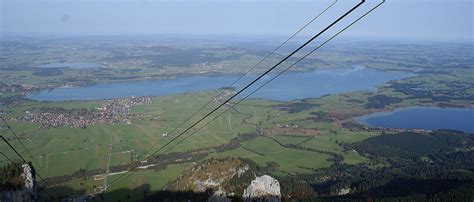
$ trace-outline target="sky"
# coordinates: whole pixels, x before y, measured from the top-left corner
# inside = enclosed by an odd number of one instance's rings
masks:
[[[219,0],[86,0],[0,0],[0,30],[3,34],[8,33],[54,34],[77,35],[129,35],[152,34],[235,35],[267,35],[288,36],[332,3],[333,0]],[[453,41],[473,41],[473,0],[388,0],[386,3],[351,29],[348,35],[369,38],[444,40]],[[322,25],[328,23],[358,1],[354,0],[340,0],[318,23]],[[369,0],[365,9],[376,4],[378,0]]]

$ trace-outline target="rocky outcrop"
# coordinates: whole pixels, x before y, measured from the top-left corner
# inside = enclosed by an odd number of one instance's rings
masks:
[[[278,181],[270,176],[266,175],[262,175],[264,176],[256,177],[251,183],[244,191],[243,197],[245,201],[261,200],[264,201],[281,201],[280,185]]]
[[[345,188],[339,189],[337,195],[341,196],[339,195],[345,195],[350,193],[351,189],[352,188],[347,187]]]
[[[231,179],[235,176],[235,177],[239,177],[245,173],[249,168],[249,166],[238,159],[228,159],[226,160],[213,160],[205,162],[198,166],[195,166],[185,172],[174,182],[169,185],[168,189],[172,191],[184,191],[191,190],[195,192],[204,192],[209,189],[216,190],[220,190],[225,193],[224,185]]]
[[[237,158],[227,158],[225,159],[210,159],[187,169],[174,181],[168,184],[164,189],[174,192],[190,191],[196,193],[204,193],[209,194],[208,201],[225,202],[235,199],[243,199],[246,201],[281,201],[281,196],[280,185],[278,181],[270,176],[266,175],[255,177],[262,174],[260,170],[254,162]]]
[[[15,190],[11,190],[3,191],[0,192],[0,201],[36,201],[37,197],[35,179],[35,175],[33,170],[30,166],[30,165],[25,163],[21,166],[23,171],[21,175],[21,176],[24,180],[24,186]]]
[[[30,165],[26,164],[23,164],[22,166],[23,170],[23,174],[25,181],[25,189],[29,192],[33,194],[34,193],[34,189],[35,181],[33,173],[31,168]]]

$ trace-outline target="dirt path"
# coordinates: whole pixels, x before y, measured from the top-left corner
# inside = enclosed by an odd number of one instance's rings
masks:
[[[113,142],[112,135],[111,137],[110,133],[106,133],[108,134],[110,139],[109,149],[108,162],[107,160],[106,172],[104,176],[104,181],[103,190],[106,191],[108,187],[107,181],[109,173],[110,163],[112,154]]]
[[[229,128],[231,132],[233,137],[235,137],[235,133],[232,128],[231,117],[231,113],[229,113],[228,120]]]

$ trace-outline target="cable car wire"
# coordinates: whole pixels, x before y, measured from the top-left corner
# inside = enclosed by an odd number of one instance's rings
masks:
[[[151,154],[150,156],[152,156],[160,151],[165,147],[169,145],[173,141],[180,137],[182,135],[187,132],[202,121],[230,101],[255,83],[274,69],[284,62],[289,58],[306,46],[322,34],[333,26],[342,19],[344,18],[351,13],[366,1],[362,0],[362,1],[345,13],[332,23],[321,31],[291,53],[279,62],[248,84],[242,89],[223,102],[217,107],[208,113],[185,130],[178,135],[172,139],[167,143]]]
[[[185,130],[178,135],[173,138],[154,152],[145,159],[148,159],[156,154],[161,151],[167,146],[180,137],[209,116],[226,104],[238,95],[247,89],[255,83],[274,69],[284,62],[289,58],[298,52],[303,48],[309,44],[315,39],[317,38],[336,24],[359,7],[367,1],[361,0],[361,1],[330,24],[307,41],[292,52],[269,69],[263,73],[239,91],[223,102],[204,116],[190,126]],[[116,182],[120,179],[126,175],[122,175],[113,181],[108,185],[110,186]],[[138,163],[136,166],[128,170],[133,170],[138,167]]]
[[[281,44],[250,68],[243,74],[236,79],[230,86],[231,87],[232,87],[238,82],[252,71],[258,66],[272,55],[274,54],[288,42],[301,32],[303,30],[315,21],[327,11],[337,3],[337,0],[333,0],[335,1],[327,7],[321,12],[313,18],[308,22],[292,35]],[[174,134],[174,132],[186,123],[204,109],[212,103],[217,98],[221,95],[222,95],[224,91],[221,91],[213,98],[209,100],[209,101],[196,111],[183,121],[181,123],[168,133],[169,135]],[[159,140],[157,143],[145,151],[151,150],[157,146],[160,142]]]
[[[175,146],[179,144],[214,121],[216,119],[224,114],[228,111],[233,108],[244,100],[246,99],[262,88],[281,75],[290,69],[310,55],[343,32],[353,25],[384,3],[385,3],[385,0],[381,0],[383,1],[381,2],[368,11],[351,23],[331,37],[308,53],[288,67],[273,77],[257,88],[249,94],[230,107],[228,108],[223,112],[216,116],[201,127],[197,129],[184,138],[182,139],[177,143],[167,149],[164,153],[168,152],[170,150]]]
[[[15,153],[25,162],[23,163],[29,164],[29,162],[17,151],[3,135],[0,135],[0,137]],[[47,187],[51,187],[43,177],[38,173],[35,174],[40,178],[40,180],[46,185],[45,191],[46,190],[50,191],[52,190],[46,189]],[[57,198],[59,199],[59,195],[54,191],[53,191]]]

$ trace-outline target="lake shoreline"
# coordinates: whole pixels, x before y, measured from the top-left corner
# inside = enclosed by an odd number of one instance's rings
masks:
[[[266,93],[264,96],[258,97],[253,96],[250,98],[262,98],[277,101],[286,101],[298,99],[313,98],[317,98],[327,94],[333,94],[363,90],[375,91],[377,86],[390,81],[416,76],[417,75],[401,72],[389,72],[362,67],[354,67],[342,69],[325,69],[308,72],[292,72],[283,75],[268,85],[274,88],[267,87],[259,91],[259,95]],[[129,97],[133,95],[138,96],[157,96],[205,90],[213,90],[223,87],[229,87],[221,84],[230,84],[239,77],[226,75],[186,75],[182,76],[167,77],[160,79],[136,81],[106,83],[81,86],[71,86],[71,85],[55,88],[48,88],[48,90],[37,90],[34,92],[29,92],[25,98],[38,101],[96,100],[107,98]],[[253,80],[256,75],[252,74],[245,77],[235,86],[242,87],[247,83]],[[268,75],[255,84],[257,87],[274,75]],[[78,90],[83,92],[80,96],[72,94],[78,94]],[[111,90],[117,92],[110,93]],[[90,91],[83,90],[88,88]],[[143,90],[148,87],[147,91]]]
[[[41,92],[46,90],[50,91],[59,88],[69,87],[67,88],[85,87],[104,84],[116,84],[147,81],[164,80],[176,79],[185,77],[189,77],[200,76],[207,77],[234,76],[240,76],[245,73],[235,73],[213,72],[207,72],[205,73],[186,73],[164,74],[145,76],[137,78],[127,79],[128,78],[114,80],[114,79],[103,81],[93,81],[89,83],[85,83],[81,82],[76,83],[70,82],[59,85],[44,87],[34,86],[35,88],[30,90],[27,94],[33,94]],[[336,70],[340,70],[360,68],[390,73],[400,73],[413,74],[408,77],[413,77],[418,76],[417,71],[410,71],[402,69],[401,70],[393,69],[382,69],[362,66],[360,65],[355,65],[351,67],[324,68],[315,68],[299,70],[288,70],[284,75],[288,74],[303,73],[308,73],[318,71]],[[251,75],[259,75],[258,73],[248,74]],[[103,66],[98,69],[107,68]],[[94,69],[92,68],[83,68],[86,69]],[[268,74],[272,76],[276,74]]]
[[[465,117],[468,121],[473,120],[474,112],[474,107],[463,106],[462,108],[447,107],[429,106],[410,106],[408,107],[402,107],[400,108],[383,110],[378,112],[374,112],[358,116],[352,118],[352,120],[359,124],[369,127],[393,128],[414,129],[436,130],[441,129],[450,129],[457,130],[468,133],[474,133],[474,128],[469,128],[469,125],[465,124],[463,128],[455,128],[447,123],[452,117],[447,117],[446,112],[451,112],[466,113],[471,115],[471,119]],[[432,122],[432,124],[445,124],[450,126],[447,128],[439,127],[439,125],[435,125],[428,127],[423,127],[424,123],[419,127],[410,127],[416,122],[410,123],[411,122],[405,120],[401,120],[399,124],[396,120],[389,120],[389,117],[393,117],[399,114],[407,113],[412,111],[439,111],[439,113],[445,113],[444,116],[437,116],[437,118],[443,118],[447,120],[443,121],[439,121],[435,123]],[[424,120],[421,116],[423,116],[419,113],[414,113],[410,116],[415,116],[418,123]],[[384,122],[388,120],[393,123]],[[462,114],[460,115],[466,116],[466,114]],[[425,117],[428,118],[434,118],[432,117]],[[381,120],[379,121],[373,121],[375,120]],[[405,123],[401,121],[406,121]]]

